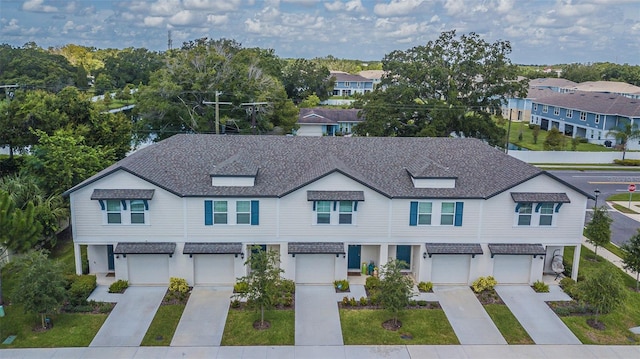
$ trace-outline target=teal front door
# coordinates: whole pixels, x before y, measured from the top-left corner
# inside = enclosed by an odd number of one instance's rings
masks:
[[[361,267],[361,245],[349,245],[348,248],[348,269],[360,269]]]
[[[411,246],[409,245],[399,245],[397,246],[396,255],[396,259],[399,260],[406,262],[407,266],[409,266],[409,267],[408,267],[404,269],[409,269],[410,266],[411,262]]]
[[[110,271],[114,271],[115,268],[114,261],[113,245],[107,245],[108,263],[108,270]]]

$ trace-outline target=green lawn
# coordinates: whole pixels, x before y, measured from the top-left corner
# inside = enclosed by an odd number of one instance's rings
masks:
[[[502,304],[487,304],[483,306],[487,312],[508,344],[535,344],[528,334],[521,325],[506,305]]]
[[[610,196],[605,200],[610,201],[629,201],[629,193],[627,192],[625,193],[618,193]],[[640,192],[634,192],[631,197],[631,201],[640,201]]]
[[[391,318],[385,310],[366,309],[340,309],[340,315],[344,344],[349,345],[402,345],[406,344],[431,345],[460,344],[443,310],[439,309],[419,309],[405,310],[399,317],[403,327],[396,331],[390,331],[383,328],[382,323]],[[414,339],[402,339],[401,335],[411,335]]]
[[[169,346],[186,305],[184,304],[175,304],[171,305],[161,305],[156,313],[152,322],[145,335],[141,344],[143,346]]]
[[[640,293],[634,291],[630,289],[628,298],[625,304],[616,310],[608,314],[599,316],[599,320],[605,324],[606,329],[602,331],[592,328],[585,322],[592,316],[562,316],[561,319],[578,338],[585,344],[615,345],[630,344],[638,344],[640,341],[640,335],[635,335],[628,330],[632,327],[640,326]],[[581,257],[579,271],[580,276],[587,277],[597,269],[604,266],[620,272],[626,286],[630,288],[635,288],[635,279],[626,274],[609,262],[600,258],[597,262],[586,258],[594,258],[594,253],[583,246],[581,250]],[[572,248],[566,247],[564,256],[565,260],[568,264],[572,264],[573,252]]]
[[[509,142],[520,147],[527,148],[527,149],[540,151],[544,150],[543,144],[547,136],[547,131],[543,130],[539,131],[537,142],[534,145],[533,136],[533,130],[528,128],[529,122],[513,122],[512,120],[509,136]],[[577,145],[576,151],[583,151],[600,152],[613,151],[612,149],[600,145],[588,143],[581,143]],[[571,137],[565,136],[566,141],[563,150],[570,151],[572,147],[571,142]],[[509,122],[507,120],[502,126],[506,131],[508,128]],[[522,133],[522,141],[519,140],[520,133]]]
[[[623,258],[624,254],[620,248],[616,245],[610,242],[603,247],[612,253],[621,258]]]
[[[612,204],[612,205],[614,209],[615,209],[620,212],[628,214],[637,214],[639,213],[632,209],[633,207],[633,205],[632,204],[632,208],[628,208],[627,205],[623,205],[625,206],[615,203]]]
[[[295,314],[294,310],[271,310],[265,311],[265,320],[270,322],[271,328],[264,330],[257,330],[253,328],[253,323],[260,318],[260,313],[252,310],[242,310],[230,309],[228,315],[224,331],[221,345],[225,346],[272,345],[294,345],[295,331],[294,327],[295,323]]]
[[[18,335],[13,343],[9,345],[2,345],[1,348],[33,348],[40,347],[44,348],[57,347],[83,347],[88,346],[99,329],[107,318],[107,314],[91,314],[69,313],[53,315],[50,316],[55,327],[46,331],[34,331],[33,329],[39,326],[40,322],[40,315],[25,314],[21,306],[17,305],[5,306],[6,316],[0,319],[0,342],[10,335]]]

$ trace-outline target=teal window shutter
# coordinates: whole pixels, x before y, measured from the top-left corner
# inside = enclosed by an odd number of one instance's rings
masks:
[[[251,200],[251,225],[259,225],[259,201],[255,200]]]
[[[206,200],[205,199],[204,204],[205,225],[213,225],[213,202],[210,200]]]
[[[418,208],[418,202],[414,201],[413,200],[410,204],[410,226],[417,226]]]
[[[462,226],[463,212],[463,207],[464,203],[462,202],[456,202],[455,211],[455,220],[454,225],[457,226]]]

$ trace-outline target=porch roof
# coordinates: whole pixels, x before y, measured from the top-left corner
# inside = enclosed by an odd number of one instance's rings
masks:
[[[491,252],[491,256],[497,255],[533,255],[534,257],[538,255],[545,255],[546,251],[542,244],[535,244],[513,243],[490,243],[488,246]]]
[[[223,243],[205,243],[187,242],[184,247],[183,254],[242,254],[242,244],[238,242],[238,243],[227,242]]]
[[[291,254],[345,254],[344,246],[344,242],[290,242],[288,245],[288,253]]]
[[[514,202],[523,203],[570,203],[570,200],[566,193],[538,193],[512,192],[511,196]]]
[[[175,252],[176,242],[121,242],[116,245],[114,250],[114,254],[172,254]]]
[[[94,190],[91,196],[91,200],[105,200],[109,199],[126,200],[131,200],[135,199],[144,200],[152,200],[154,193],[155,189],[94,189]]]
[[[472,255],[479,255],[483,254],[482,246],[478,243],[426,243],[426,251],[430,258],[434,254],[449,254]]]

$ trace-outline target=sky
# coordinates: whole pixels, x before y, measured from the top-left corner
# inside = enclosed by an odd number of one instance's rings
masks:
[[[405,50],[435,40],[442,31],[456,30],[458,34],[475,32],[488,41],[507,40],[512,45],[511,62],[518,64],[550,65],[564,63],[606,62],[640,64],[640,0],[74,0],[0,0],[0,42],[19,47],[31,41],[44,48],[62,46],[69,43],[98,48],[112,48],[141,47],[161,52],[168,48],[168,34],[170,30],[174,48],[179,48],[183,42],[204,37],[234,39],[246,47],[271,48],[281,58],[311,58],[331,55],[338,58],[378,61],[394,50]]]

